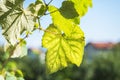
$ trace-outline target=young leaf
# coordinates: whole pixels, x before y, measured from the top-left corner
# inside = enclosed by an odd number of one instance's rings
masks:
[[[8,42],[5,47],[5,51],[9,53],[9,54],[13,54],[11,56],[11,58],[22,57],[26,55],[27,55],[27,51],[26,42],[24,40],[22,41],[18,44],[16,46],[10,45]]]
[[[36,0],[36,2],[35,3],[31,3],[27,9],[27,10],[31,11],[31,13],[35,16],[43,15],[43,14],[45,10],[45,6],[42,2],[41,0]]]
[[[23,0],[5,0],[5,2],[1,3],[3,5],[0,5],[0,10],[2,14],[1,16],[0,14],[0,23],[2,27],[3,34],[7,40],[7,41],[13,45],[15,45],[15,44],[20,36],[25,30],[29,32],[30,32],[32,31],[34,27],[34,23],[36,19],[36,17],[34,17],[30,11],[26,10],[24,10],[22,6],[23,2]]]
[[[65,35],[62,31],[57,28],[59,27],[57,27],[52,24],[47,28],[47,29],[44,35],[43,36],[42,43],[43,47],[47,48],[48,49],[46,55],[46,62],[47,68],[49,73],[52,73],[57,71],[63,68],[68,66],[68,64],[76,64],[78,66],[80,65],[82,60],[84,49],[84,34],[80,28],[78,28],[80,27],[76,25],[72,26],[72,30],[70,34],[70,36]]]
[[[10,57],[13,58],[18,57],[22,57],[26,55],[27,55],[27,49],[26,44],[22,43],[18,44],[20,45],[17,45],[14,51],[12,56]]]

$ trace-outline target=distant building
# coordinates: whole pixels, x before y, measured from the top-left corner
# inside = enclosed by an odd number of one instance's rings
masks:
[[[39,58],[41,62],[41,63],[45,63],[45,49],[43,48],[38,49],[40,48],[29,48],[28,51],[29,58],[30,56],[33,60],[34,59],[37,57],[39,57]]]
[[[104,55],[104,57],[106,53],[111,53],[112,49],[113,48],[115,44],[113,43],[107,42],[109,43],[102,43],[104,42],[96,43],[91,42],[89,43],[85,46],[85,57],[87,57],[87,59],[91,60],[97,56],[105,54]]]

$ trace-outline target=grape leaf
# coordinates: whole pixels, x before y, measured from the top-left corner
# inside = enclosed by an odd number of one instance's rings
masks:
[[[5,80],[3,75],[0,74],[0,80]]]
[[[0,24],[2,22],[4,18],[5,18],[12,12],[16,9],[18,9],[18,7],[21,7],[22,9],[23,1],[25,0],[0,0]]]
[[[44,13],[46,8],[42,1],[40,0],[36,0],[36,2],[35,3],[31,3],[27,9],[27,10],[31,11],[31,13],[35,16],[43,15],[43,13]]]
[[[79,16],[79,15],[76,11],[74,7],[74,3],[71,1],[64,1],[62,4],[62,6],[59,10],[63,17],[64,16],[65,18],[72,19]]]
[[[59,9],[59,11],[63,17],[70,20],[76,24],[79,24],[80,22],[80,17],[76,10],[74,6],[74,3],[71,1],[63,1],[62,5]]]
[[[3,5],[0,5],[0,23],[2,27],[2,30],[3,34],[8,42],[13,45],[15,45],[15,44],[18,40],[19,39],[21,34],[25,31],[31,32],[32,31],[34,27],[34,23],[36,19],[37,18],[33,16],[31,12],[32,11],[30,11],[23,9],[22,5],[24,0],[5,0],[5,1],[0,3],[1,4]]]
[[[62,31],[52,24],[47,28],[47,29],[44,35],[43,34],[42,43],[43,47],[47,48],[48,49],[46,55],[46,63],[48,72],[51,73],[55,72],[63,68],[68,66],[68,64],[76,64],[78,66],[80,65],[82,60],[84,49],[84,34],[80,28],[78,28],[80,27],[76,25],[72,26],[72,30],[69,36],[66,35],[62,32],[64,31]]]
[[[51,12],[52,19],[54,24],[62,31],[67,35],[71,35],[70,34],[72,30],[72,27],[75,23],[74,24],[73,20],[65,18],[65,17],[61,15],[60,11],[55,7],[53,6],[49,6],[49,10],[48,8],[49,12]],[[58,19],[59,19],[59,20],[58,21]]]
[[[6,76],[5,80],[17,80],[17,79],[14,75],[14,74],[9,73],[11,72],[6,72]]]
[[[11,45],[8,43],[5,45],[5,51],[10,54],[12,54],[11,57],[11,58],[22,57],[26,55],[27,55],[27,51],[26,42],[24,40],[22,41],[16,45],[15,46]]]
[[[85,14],[88,10],[89,5],[91,8],[92,6],[92,0],[66,0],[68,1],[72,1],[74,4],[76,10],[80,16],[84,16]]]
[[[22,57],[26,55],[27,55],[27,49],[26,44],[21,43],[23,44],[19,43],[21,44],[17,45],[14,51],[12,56],[10,57],[13,58],[18,57]]]

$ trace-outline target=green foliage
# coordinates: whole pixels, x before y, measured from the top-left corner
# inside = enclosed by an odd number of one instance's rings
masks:
[[[13,74],[15,73],[11,73],[7,72],[6,75],[6,76],[5,80],[24,80],[23,77],[17,77]]]
[[[40,58],[39,60],[39,55],[37,54],[30,54],[29,52],[29,55],[22,58],[23,59],[17,59],[19,58],[13,60],[12,58],[12,62],[8,63],[6,69],[10,72],[18,68],[22,71],[24,76],[25,80],[119,80],[120,78],[120,73],[119,69],[120,65],[119,56],[120,56],[119,52],[120,54],[120,48],[119,50],[120,46],[118,45],[116,45],[114,49],[113,48],[112,53],[103,53],[103,55],[99,55],[94,59],[89,63],[88,64],[85,57],[80,67],[76,67],[75,65],[69,65],[69,66],[50,75],[47,75],[46,73],[45,64],[41,63]],[[18,75],[17,70],[16,72],[16,76],[19,77],[20,77],[21,74]],[[2,56],[1,58],[0,56],[0,62],[2,58],[2,60],[3,60]],[[1,49],[0,51],[1,53],[3,49]],[[0,75],[0,79],[3,79],[1,78],[2,76]],[[17,62],[17,67],[15,66],[16,64]],[[12,73],[13,75],[13,72]]]
[[[35,3],[31,3],[27,9],[29,11],[35,16],[38,17],[36,16],[43,15],[45,11],[45,9],[46,9],[44,4],[43,4],[41,0],[36,0],[36,2]]]
[[[25,39],[34,31],[37,30],[42,30],[44,31],[44,35],[42,41],[42,46],[46,48],[47,48],[46,57],[46,64],[48,72],[51,73],[55,72],[66,67],[70,64],[74,64],[78,66],[81,64],[84,50],[84,34],[82,30],[80,29],[79,25],[80,21],[80,17],[82,17],[87,11],[89,6],[92,6],[92,4],[91,0],[66,0],[62,2],[62,6],[59,8],[55,7],[54,5],[50,5],[50,3],[54,0],[51,0],[47,5],[45,1],[40,0],[36,0],[33,4],[32,2],[25,10],[23,7],[24,0],[1,0],[0,3],[0,24],[2,27],[2,29],[3,35],[7,41],[7,45],[5,46],[6,54],[10,54],[9,55],[8,59],[12,57],[13,58],[18,57],[22,57],[27,54],[27,51]],[[46,11],[47,12],[51,12],[47,14],[50,14],[52,18],[52,23],[45,31],[41,26],[40,22],[41,17],[47,15]],[[8,74],[8,78],[14,79],[15,77],[10,74]],[[22,35],[25,35],[23,38]]]
[[[15,1],[17,0],[10,1],[12,0],[6,0],[5,4],[4,2],[3,4],[1,0],[2,7],[1,5],[0,8],[1,6],[0,10],[4,12],[0,12],[4,14],[2,15],[0,15],[0,17],[2,20],[1,19],[0,23],[2,27],[3,34],[8,42],[14,46],[19,39],[21,34],[25,31],[31,32],[32,31],[34,27],[35,17],[31,15],[33,14],[28,10],[23,9],[22,4],[23,4],[23,0]],[[10,4],[12,5],[8,5],[8,3]]]
[[[70,19],[74,18],[79,16],[79,15],[76,11],[74,7],[74,3],[71,1],[64,1],[62,4],[62,6],[59,10],[63,17]],[[70,15],[70,13],[71,13],[71,14]]]
[[[82,60],[84,49],[83,50],[84,46],[84,35],[82,31],[78,26],[74,26],[72,30],[70,35],[68,36],[67,36],[55,26],[52,24],[46,29],[47,33],[46,31],[43,37],[42,42],[43,47],[46,47],[48,50],[46,56],[46,63],[48,71],[51,73],[58,71],[58,70],[68,66],[68,64],[72,63],[77,65],[78,66],[79,66]]]
[[[0,72],[0,76],[2,77],[0,79],[1,80],[1,79],[3,77],[3,79],[2,80],[4,80],[4,79],[7,80],[24,80],[23,75],[24,74],[20,71],[22,70],[20,70],[16,68],[15,69],[16,65],[14,62],[10,62],[12,63],[9,63],[9,65],[5,65],[8,67],[5,67],[3,71]],[[14,68],[14,69],[13,70],[13,68]]]
[[[72,1],[74,4],[74,6],[76,10],[81,17],[85,15],[87,11],[89,6],[92,7],[92,0],[69,0],[67,1]]]
[[[70,19],[70,20],[66,18],[63,17],[65,16],[62,16],[60,12],[56,10],[59,10],[57,8],[53,6],[49,6],[49,10],[48,8],[49,12],[55,12],[51,14],[54,25],[56,26],[68,36],[69,35],[70,35],[73,28],[75,24],[74,24],[73,20]],[[58,21],[58,19],[59,19],[59,20]]]

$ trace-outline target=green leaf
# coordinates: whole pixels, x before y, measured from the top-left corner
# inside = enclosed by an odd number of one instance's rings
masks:
[[[46,55],[46,63],[48,72],[51,73],[55,72],[63,68],[68,66],[68,65],[72,63],[73,64],[77,64],[75,65],[80,66],[82,60],[84,49],[84,34],[80,28],[78,28],[80,27],[76,25],[72,26],[72,30],[69,36],[66,35],[62,32],[64,31],[62,31],[52,24],[47,28],[47,29],[44,35],[43,36],[42,43],[43,47],[47,48],[48,49]]]
[[[5,80],[3,75],[0,74],[0,80]]]
[[[36,2],[35,3],[31,3],[27,9],[27,10],[31,11],[32,15],[33,13],[35,17],[36,16],[43,15],[43,14],[45,11],[45,6],[41,0],[36,0]]]
[[[16,76],[8,72],[6,72],[6,79],[4,80],[17,80],[17,78],[15,77]]]
[[[18,9],[20,6],[22,9],[23,1],[25,0],[1,0],[0,3],[0,24],[2,22],[4,18],[5,18],[12,12],[16,9]]]
[[[17,70],[15,74],[16,77],[23,77],[23,74],[21,70]]]
[[[91,8],[92,6],[92,0],[66,0],[68,1],[72,1],[74,4],[76,10],[80,16],[84,16],[85,14],[88,10],[89,5]]]
[[[65,18],[65,17],[61,15],[60,11],[55,7],[53,6],[49,6],[49,10],[48,8],[49,12],[51,12],[52,19],[54,24],[62,31],[67,35],[71,35],[70,34],[72,30],[72,26],[76,23],[74,22],[73,21],[73,20]]]
[[[76,24],[79,24],[80,22],[80,17],[76,10],[74,6],[74,3],[71,1],[63,1],[62,5],[59,10],[59,11],[63,17],[70,20]]]
[[[59,10],[63,17],[64,16],[65,18],[72,19],[79,16],[79,15],[75,9],[74,7],[74,3],[71,1],[64,1],[62,4],[62,6]]]
[[[16,64],[17,65],[15,62],[11,61],[12,62],[8,62],[5,67],[5,70],[8,71],[15,71],[17,68]]]
[[[6,72],[5,80],[25,80],[23,77],[19,77],[14,74],[16,74],[15,71],[13,72]],[[1,80],[1,79],[0,78],[0,80]],[[3,80],[4,80],[4,79],[3,78]]]
[[[26,80],[22,77],[18,77],[17,80]]]
[[[8,42],[5,46],[5,51],[10,54],[12,54],[11,58],[22,57],[26,55],[27,55],[27,51],[26,42],[25,41],[21,41],[20,43],[14,46],[9,44]]]
[[[3,5],[0,5],[0,23],[2,27],[2,30],[3,34],[8,42],[13,45],[15,45],[18,40],[19,39],[21,34],[25,31],[31,32],[33,30],[34,26],[34,22],[36,21],[36,17],[33,16],[31,12],[31,11],[23,9],[22,4],[23,4],[23,0],[5,0],[5,2],[0,3]]]

